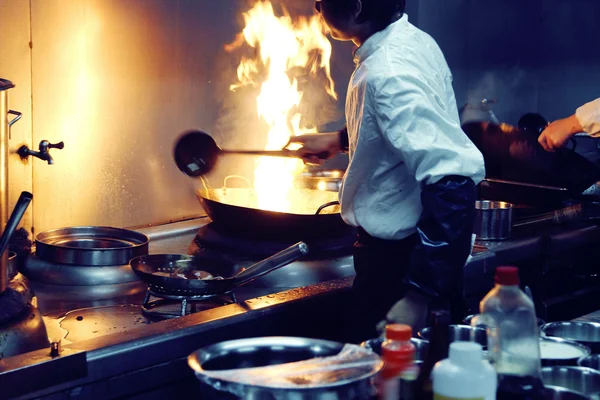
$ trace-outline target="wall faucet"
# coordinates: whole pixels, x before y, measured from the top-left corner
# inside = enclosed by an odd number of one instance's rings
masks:
[[[52,157],[49,152],[50,148],[63,149],[64,147],[64,142],[60,142],[55,144],[50,143],[48,140],[42,140],[39,144],[39,151],[35,151],[30,149],[25,145],[20,147],[17,152],[23,160],[30,156],[36,157],[47,162],[50,165],[55,163]]]

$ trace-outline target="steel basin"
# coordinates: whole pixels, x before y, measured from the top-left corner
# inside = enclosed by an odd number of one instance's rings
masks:
[[[555,344],[561,346],[568,346],[573,351],[578,352],[581,354],[571,357],[546,357],[541,353],[541,361],[543,366],[576,366],[577,362],[580,358],[588,356],[591,352],[589,348],[577,342],[559,338],[551,337],[540,337],[540,346],[547,344]]]
[[[597,398],[600,394],[600,372],[590,368],[580,367],[544,367],[541,374],[544,385],[564,388],[580,394]]]
[[[258,337],[221,342],[201,348],[188,357],[188,364],[195,372],[197,377],[203,384],[202,391],[207,394],[216,389],[225,392],[218,398],[229,398],[228,393],[247,399],[262,399],[267,400],[283,398],[290,399],[322,399],[333,400],[369,398],[374,392],[373,379],[383,364],[378,359],[376,368],[363,368],[352,370],[352,374],[339,378],[337,374],[326,374],[328,379],[307,386],[302,381],[292,388],[283,387],[278,383],[273,385],[240,383],[233,378],[217,378],[209,374],[215,371],[234,370],[242,368],[254,368],[306,360],[316,357],[327,357],[337,355],[344,347],[344,343],[314,339],[295,337]]]
[[[557,337],[578,342],[590,348],[593,353],[600,353],[600,323],[590,322],[585,322],[570,321],[566,322],[554,322],[543,325],[541,328],[543,335],[550,337]]]
[[[594,369],[600,371],[600,354],[594,354],[586,357],[583,357],[578,360],[577,363],[578,366],[586,367]]]

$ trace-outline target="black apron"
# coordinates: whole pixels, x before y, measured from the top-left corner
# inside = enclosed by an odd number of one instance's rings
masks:
[[[353,285],[353,294],[346,326],[346,330],[351,342],[358,343],[378,336],[376,328],[377,324],[385,319],[387,313],[394,304],[403,298],[409,286],[405,283],[409,267],[410,256],[418,241],[418,237],[416,233],[402,240],[384,240],[372,237],[359,227],[357,241],[353,247],[354,267],[356,275]]]

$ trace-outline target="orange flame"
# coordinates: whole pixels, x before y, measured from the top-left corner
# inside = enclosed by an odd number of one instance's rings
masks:
[[[301,17],[294,20],[286,13],[282,16],[276,16],[270,1],[259,1],[247,12],[243,14],[246,26],[235,42],[225,48],[230,51],[245,43],[258,51],[255,58],[242,58],[237,70],[237,83],[230,86],[231,90],[246,86],[260,87],[260,93],[256,99],[258,116],[268,125],[266,150],[279,150],[286,146],[291,136],[317,132],[301,126],[301,115],[297,109],[303,97],[303,91],[299,90],[297,77],[290,77],[290,70],[297,68],[303,69],[305,74],[315,76],[320,70],[324,71],[327,78],[326,93],[337,100],[334,83],[330,74],[330,61],[332,46],[326,36],[326,29],[319,16]],[[256,192],[259,208],[276,211],[289,210],[293,200],[292,190],[294,178],[303,167],[302,160],[267,157],[261,157],[257,160],[254,175],[254,188]]]

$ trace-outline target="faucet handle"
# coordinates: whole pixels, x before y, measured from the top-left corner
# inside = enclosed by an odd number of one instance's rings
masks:
[[[64,147],[64,142],[62,141],[60,142],[55,144],[49,143],[48,146],[49,150],[50,148],[63,149]]]
[[[42,140],[39,145],[39,148],[40,152],[48,152],[49,149],[54,148],[59,149],[63,149],[64,147],[64,142],[60,142],[55,144],[50,143],[48,140]]]

